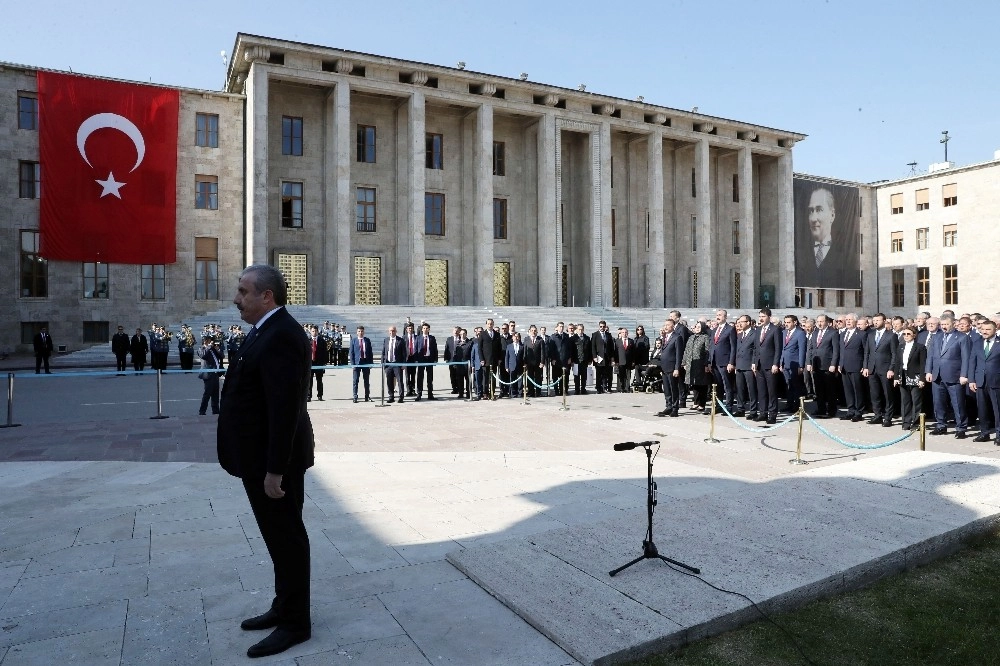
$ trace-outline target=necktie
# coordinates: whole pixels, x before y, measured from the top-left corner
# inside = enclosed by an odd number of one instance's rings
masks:
[[[408,339],[408,351],[410,355],[412,355],[414,351],[414,345],[413,336],[409,334]]]
[[[394,359],[395,341],[395,337],[390,338],[389,357],[389,361],[392,362],[396,359]]]
[[[791,332],[789,331],[787,331],[785,337],[785,344],[787,345],[790,340],[791,336]]]
[[[429,356],[429,349],[428,336],[425,335],[423,345],[424,343],[424,352],[425,356]]]
[[[985,356],[989,355],[992,343],[992,339],[987,339],[984,344]]]
[[[817,337],[817,344],[818,346],[821,342],[823,337],[824,331],[824,329],[820,329],[818,334]]]
[[[245,339],[244,344],[248,344],[250,342],[256,337],[258,329],[254,326],[252,326],[250,331]]]
[[[852,335],[853,329],[848,329],[845,338],[845,345],[848,344]]]
[[[882,334],[882,330],[879,330],[876,334],[875,344],[876,348],[879,345]]]
[[[714,338],[714,341],[717,343],[721,334],[722,328],[721,324],[716,330]]]
[[[816,266],[819,267],[824,259],[829,249],[830,243],[816,243],[814,246],[815,250],[815,254]]]
[[[766,325],[761,328],[760,342],[763,343],[768,328]]]

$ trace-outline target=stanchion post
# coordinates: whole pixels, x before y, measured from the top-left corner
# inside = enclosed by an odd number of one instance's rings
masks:
[[[381,382],[380,380],[381,388],[381,395],[380,404],[376,407],[384,407],[388,406],[385,400],[385,391],[387,380],[384,370],[385,370],[385,359],[380,359],[380,365]],[[405,388],[401,390],[405,392]]]
[[[157,400],[157,414],[149,418],[154,419],[165,419],[169,418],[163,414],[162,409],[162,370],[157,368],[156,378]]]
[[[710,423],[710,436],[702,441],[707,443],[718,443],[721,441],[714,437],[714,426],[716,411],[716,388],[715,384],[712,384],[711,389],[711,400]]]
[[[525,367],[522,371],[522,404],[527,406],[527,372]]]
[[[468,383],[466,387],[466,401],[472,401],[472,394],[474,390],[472,364],[471,360],[466,362],[467,368],[467,373]]]
[[[563,404],[561,408],[560,406],[560,411],[568,411],[569,409],[567,402],[567,369],[564,366],[562,376],[562,390]]]
[[[799,397],[798,422],[798,428],[796,448],[796,457],[788,462],[794,465],[805,465],[809,463],[801,458],[801,450],[803,427],[805,412],[804,404],[805,398]]]
[[[919,416],[919,442],[921,451],[926,451],[926,424],[925,422],[926,416],[923,412]]]
[[[21,425],[13,422],[13,410],[14,388],[14,373],[8,373],[7,400],[7,420],[5,424],[0,426],[0,428],[17,427]]]

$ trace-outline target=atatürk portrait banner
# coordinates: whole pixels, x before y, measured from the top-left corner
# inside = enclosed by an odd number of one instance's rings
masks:
[[[858,188],[799,178],[793,180],[794,205],[796,286],[801,288],[846,289],[861,289],[860,258],[860,217],[859,194]]]

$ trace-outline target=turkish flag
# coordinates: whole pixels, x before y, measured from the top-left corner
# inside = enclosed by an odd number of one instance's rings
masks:
[[[96,79],[81,76],[38,71],[37,76],[39,113],[40,172],[45,187],[41,195],[40,254],[50,260],[136,264],[168,264],[176,261],[176,177],[179,92],[174,89]]]

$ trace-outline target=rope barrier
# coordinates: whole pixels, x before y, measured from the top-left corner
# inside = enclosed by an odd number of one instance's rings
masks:
[[[734,416],[730,413],[721,400],[716,399],[716,403],[722,410],[736,425],[744,430],[755,433],[768,432],[781,428],[797,418],[797,414],[790,415],[782,421],[773,425],[761,427],[755,427],[747,426],[742,423]]]
[[[540,385],[532,380],[530,376],[526,376],[528,382],[529,382],[537,388],[545,390],[556,387],[562,379],[561,376],[551,383]]]
[[[521,378],[519,377],[509,382],[505,382],[499,377],[498,373],[492,373],[497,382],[503,385],[513,385]]]
[[[866,445],[849,442],[830,432],[813,419],[811,415],[806,414],[808,421],[822,434],[842,445],[849,448],[861,450],[874,450],[888,447],[904,441],[913,435],[915,431],[911,430],[906,432],[906,434],[889,441],[877,444]]]

